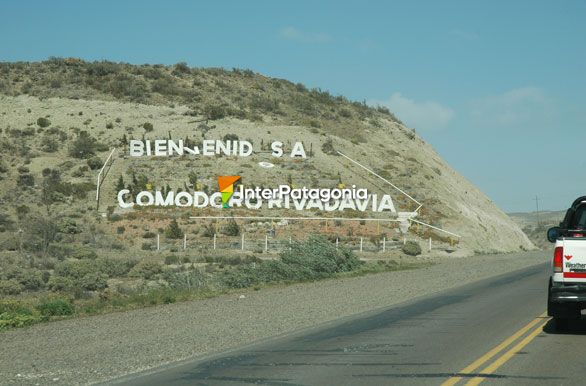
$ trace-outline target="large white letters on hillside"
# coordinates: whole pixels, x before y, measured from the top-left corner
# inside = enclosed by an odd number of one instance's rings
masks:
[[[365,188],[358,188],[354,185],[346,187],[340,186],[333,188],[319,188],[295,187],[288,185],[280,185],[274,188],[246,187],[240,184],[231,197],[228,203],[230,207],[251,209],[272,208],[290,209],[302,211],[309,210],[316,210],[328,212],[350,210],[361,212],[384,212],[397,213],[391,197],[387,195],[370,194]],[[130,157],[202,156],[207,157],[219,156],[240,157],[249,157],[254,153],[251,141],[235,139],[217,140],[205,140],[195,143],[189,140],[155,139],[145,139],[139,140],[131,139],[128,144]],[[153,184],[149,183],[144,186],[145,190],[131,193],[130,189],[123,189],[118,192],[117,199],[120,208],[127,209],[135,207],[164,207],[223,208],[222,192],[213,193],[198,191],[197,184],[193,186],[194,190],[174,191],[153,189]],[[270,143],[271,156],[278,158],[285,156],[306,159],[307,155],[303,142],[286,142],[275,140]],[[267,150],[263,145],[261,150]]]
[[[183,140],[160,139],[150,140],[139,140],[133,139],[129,141],[129,155],[133,157],[154,156],[162,157],[165,156],[175,156],[192,155],[213,156],[220,155],[246,157],[250,156],[253,152],[253,146],[249,141],[243,140],[204,140],[199,144],[187,146]],[[303,143],[301,142],[294,142],[288,155],[292,158],[298,157],[303,158],[307,158]],[[279,158],[284,155],[283,142],[279,141],[273,141],[270,146],[272,151],[271,156]]]

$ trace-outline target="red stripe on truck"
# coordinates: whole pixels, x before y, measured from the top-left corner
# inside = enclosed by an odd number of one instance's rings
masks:
[[[564,278],[586,278],[586,272],[583,273],[579,272],[564,272],[563,275]]]

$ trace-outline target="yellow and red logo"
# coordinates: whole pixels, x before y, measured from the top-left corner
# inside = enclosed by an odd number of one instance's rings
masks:
[[[233,194],[234,190],[234,184],[240,180],[241,176],[218,176],[218,181],[219,191],[221,192],[222,204],[222,208],[229,208],[229,203],[228,205],[229,200]]]

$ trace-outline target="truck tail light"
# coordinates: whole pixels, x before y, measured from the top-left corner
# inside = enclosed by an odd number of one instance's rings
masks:
[[[561,247],[556,247],[554,253],[553,265],[554,271],[555,273],[559,273],[563,272],[563,247],[559,246]]]

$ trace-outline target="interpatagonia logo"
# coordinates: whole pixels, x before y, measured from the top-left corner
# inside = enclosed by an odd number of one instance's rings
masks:
[[[234,192],[234,184],[240,180],[241,176],[218,176],[218,181],[219,191],[221,192],[222,206],[224,208],[230,208],[228,203]]]

